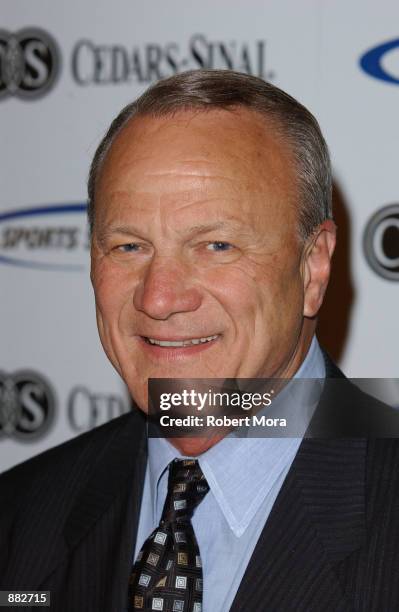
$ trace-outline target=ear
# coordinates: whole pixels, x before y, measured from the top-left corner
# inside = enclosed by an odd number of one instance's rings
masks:
[[[312,235],[305,246],[303,256],[304,307],[303,313],[305,317],[311,318],[316,316],[322,304],[325,292],[329,281],[331,266],[331,261],[336,242],[336,228],[335,223],[331,220],[325,220]]]

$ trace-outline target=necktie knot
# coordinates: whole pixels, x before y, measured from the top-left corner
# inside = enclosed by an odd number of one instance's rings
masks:
[[[193,515],[194,511],[209,490],[209,487],[197,460],[180,460],[176,459],[169,465],[169,471],[168,492],[162,516],[161,522],[168,523],[189,521]]]

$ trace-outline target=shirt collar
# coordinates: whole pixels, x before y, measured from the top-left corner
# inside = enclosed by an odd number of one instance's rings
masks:
[[[209,486],[231,530],[238,538],[244,533],[263,501],[285,469],[291,464],[299,447],[301,439],[295,438],[240,438],[228,436],[203,454],[198,459]],[[180,454],[165,438],[150,438],[148,446],[148,463],[150,487],[154,509],[155,509],[158,484],[171,461]],[[317,340],[314,336],[309,351],[293,378],[325,378],[324,358]]]

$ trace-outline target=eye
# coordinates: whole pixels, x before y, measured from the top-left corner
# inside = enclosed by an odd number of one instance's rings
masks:
[[[125,253],[135,252],[139,250],[139,245],[135,243],[130,243],[126,244],[120,245],[117,247],[117,251],[118,250]]]
[[[230,243],[221,241],[213,241],[215,242],[208,243],[206,247],[208,251],[209,250],[218,252],[222,251],[226,251],[231,249],[234,248]]]

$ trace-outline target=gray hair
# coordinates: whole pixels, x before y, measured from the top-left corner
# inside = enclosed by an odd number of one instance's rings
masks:
[[[255,111],[276,125],[291,149],[296,169],[296,175],[300,193],[299,214],[299,235],[305,241],[324,220],[332,218],[332,189],[331,166],[328,148],[316,119],[306,108],[292,97],[277,87],[257,77],[229,70],[202,70],[184,72],[159,81],[146,90],[139,98],[125,107],[112,122],[96,151],[90,169],[88,183],[88,218],[91,230],[94,224],[94,207],[96,180],[102,164],[115,138],[132,117],[147,116],[160,117],[172,115],[180,111],[197,109],[201,110],[245,108]]]

